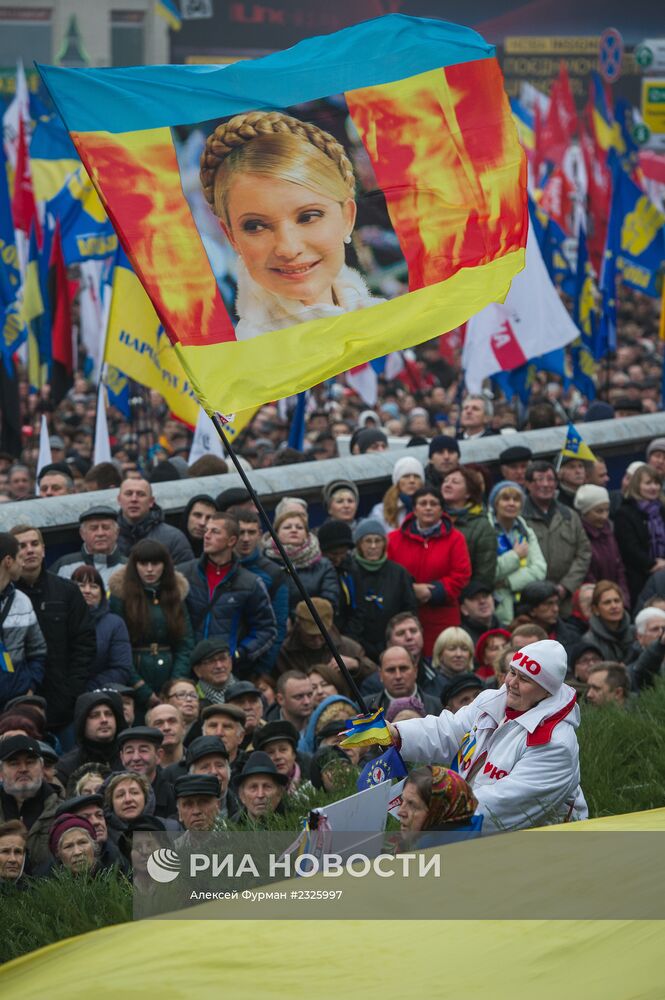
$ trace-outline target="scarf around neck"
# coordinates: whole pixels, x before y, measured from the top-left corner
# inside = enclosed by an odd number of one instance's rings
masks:
[[[638,509],[647,515],[648,521],[647,525],[649,534],[650,544],[650,555],[654,560],[665,557],[665,523],[663,519],[663,509],[659,500],[646,501],[640,499],[637,503]]]
[[[319,562],[322,557],[318,540],[312,532],[308,532],[307,539],[301,544],[281,543],[294,566],[298,569],[308,568]],[[278,549],[273,539],[269,538],[266,544],[265,551],[266,555],[281,562],[281,557]]]
[[[354,552],[353,557],[360,567],[370,573],[376,573],[383,567],[387,560],[386,553],[377,560],[370,561],[363,557],[358,552]]]

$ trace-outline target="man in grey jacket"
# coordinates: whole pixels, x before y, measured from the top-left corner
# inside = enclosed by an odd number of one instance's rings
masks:
[[[535,533],[547,565],[547,579],[556,585],[560,599],[560,615],[567,618],[571,610],[571,596],[585,579],[591,560],[591,547],[578,514],[555,499],[557,487],[557,475],[551,463],[539,460],[529,464],[526,474],[526,485],[528,493],[522,516]]]

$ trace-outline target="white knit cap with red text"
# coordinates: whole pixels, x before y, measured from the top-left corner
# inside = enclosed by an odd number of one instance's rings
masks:
[[[511,668],[532,679],[552,695],[558,692],[565,679],[568,667],[567,654],[562,644],[557,641],[546,639],[524,646],[514,654],[510,662]]]

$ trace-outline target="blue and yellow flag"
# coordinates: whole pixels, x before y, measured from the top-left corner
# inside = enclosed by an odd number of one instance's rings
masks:
[[[609,93],[598,71],[593,70],[591,74],[590,103],[592,124],[598,146],[606,152],[613,148],[620,156],[625,153],[626,149],[620,125],[615,119],[613,110],[611,106]]]
[[[3,266],[3,275],[0,286],[0,307],[5,307],[16,298],[21,283],[10,197],[8,173],[8,166],[3,143],[0,140],[0,261]]]
[[[59,116],[53,115],[37,121],[31,137],[30,146],[30,158],[34,192],[38,202],[46,202],[53,198],[60,192],[68,177],[81,167],[81,163],[72,141]]]
[[[572,380],[577,389],[589,399],[594,399],[596,394],[594,353],[599,349],[599,329],[598,296],[595,286],[592,267],[589,259],[585,229],[582,228],[579,233],[577,263],[573,309],[573,318],[580,331],[580,337],[571,345],[570,350],[573,372]]]
[[[0,672],[14,673],[15,671],[10,653],[1,638],[0,640]]]
[[[585,461],[596,461],[595,455],[584,441],[579,433],[573,424],[569,422],[568,426],[566,439],[561,454],[561,458],[565,457]]]
[[[162,395],[173,414],[191,426],[196,424],[199,408],[197,399],[173,347],[165,333],[151,302],[122,250],[118,249],[113,273],[112,292],[105,347],[105,362],[111,368],[145,386],[156,390]],[[122,391],[118,381],[115,381],[116,390]]]
[[[379,708],[375,712],[359,716],[348,721],[347,727],[344,731],[345,738],[338,744],[342,747],[349,747],[353,746],[360,747],[377,744],[383,746],[392,746],[393,742],[385,721],[383,708]]]
[[[391,15],[298,43],[294,48],[221,68],[179,65],[85,70],[50,67],[39,68],[111,221],[203,406],[209,414],[237,412],[297,393],[371,359],[424,341],[456,327],[489,303],[503,300],[514,275],[523,268],[527,229],[525,157],[512,119],[495,50],[473,30],[439,21]],[[206,137],[197,191],[183,179],[174,143],[174,127],[203,130]],[[207,216],[205,226],[192,206],[202,198]]]
[[[118,246],[118,238],[99,199],[98,195],[83,167],[79,166],[54,198],[46,204],[46,214],[52,229],[56,221],[60,221],[60,226],[63,254],[67,266],[89,260],[98,260],[108,258],[114,254]]]
[[[182,18],[174,0],[156,0],[154,7],[156,13],[166,20],[172,31],[179,31],[182,26]]]
[[[48,372],[42,358],[40,347],[42,342],[41,327],[44,318],[45,308],[40,284],[39,263],[39,253],[34,228],[31,233],[28,261],[24,280],[21,307],[21,316],[26,328],[28,344],[28,375],[31,388],[38,391],[48,380]]]

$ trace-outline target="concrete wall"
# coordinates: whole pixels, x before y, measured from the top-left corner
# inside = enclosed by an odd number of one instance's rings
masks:
[[[324,518],[320,492],[324,485],[334,478],[349,478],[357,484],[361,497],[360,512],[364,515],[390,485],[392,469],[396,459],[405,454],[417,457],[426,465],[428,449],[424,446],[415,448],[393,448],[389,452],[281,467],[251,472],[250,479],[263,504],[270,512],[283,495],[299,495],[311,503],[311,520],[315,526]],[[117,491],[112,490],[47,499],[40,499],[0,505],[0,530],[5,531],[19,523],[28,523],[40,528],[44,533],[52,558],[79,547],[78,517],[87,508],[97,503],[115,504]],[[654,437],[665,436],[665,412],[618,420],[602,421],[578,426],[585,442],[608,462],[614,486],[618,486],[621,474],[628,462],[644,457],[645,447]],[[461,444],[462,462],[483,462],[498,472],[497,457],[508,446],[523,444],[531,448],[536,457],[551,457],[561,450],[567,429],[560,427],[545,430],[495,436]],[[243,484],[236,473],[157,484],[153,488],[156,499],[171,523],[177,523],[190,497],[198,493],[207,493],[215,497],[222,489]]]

